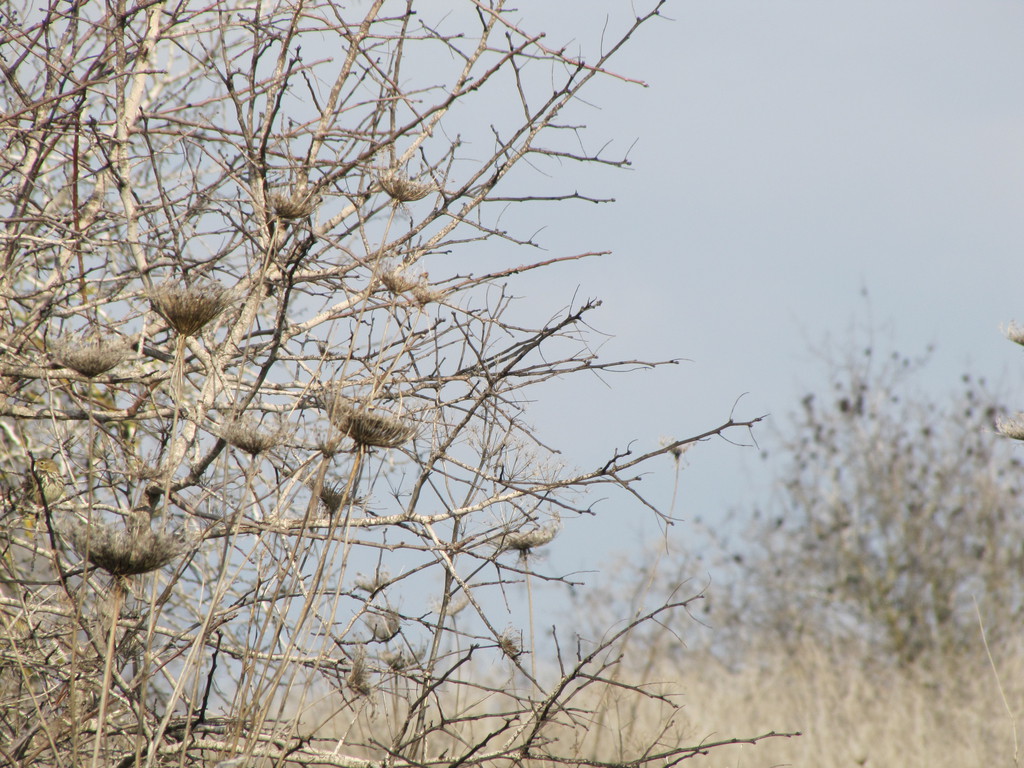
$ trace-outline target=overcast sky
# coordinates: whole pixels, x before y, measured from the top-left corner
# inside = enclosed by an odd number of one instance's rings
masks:
[[[987,0],[709,0],[668,3],[664,14],[674,20],[649,24],[617,61],[617,70],[650,83],[648,89],[609,83],[589,91],[590,106],[573,113],[588,123],[592,149],[609,139],[622,152],[632,144],[632,171],[594,173],[566,169],[583,192],[617,197],[615,206],[575,206],[569,215],[539,214],[540,241],[555,255],[612,249],[614,256],[547,272],[545,300],[554,305],[578,291],[606,301],[593,323],[615,337],[604,349],[609,357],[680,357],[692,360],[675,368],[583,385],[580,380],[548,388],[533,410],[535,423],[566,450],[566,461],[587,467],[612,447],[696,433],[725,420],[739,395],[738,417],[770,413],[780,423],[824,373],[810,346],[851,341],[851,324],[874,324],[883,344],[912,355],[937,346],[927,385],[938,395],[954,391],[963,371],[1007,382],[1021,378],[1024,358],[999,332],[1000,323],[1024,319],[1021,300],[1024,227],[1024,3]],[[681,480],[680,516],[709,521],[768,493],[771,467],[756,469],[755,452],[718,443],[695,448]],[[593,54],[605,19],[612,28],[633,17],[630,2],[554,2],[521,1],[523,21],[548,19],[549,43],[570,42]],[[605,522],[586,523],[586,540],[569,538],[548,555],[553,570],[585,566],[596,558],[592,544],[613,547],[651,535],[653,525],[624,525],[645,515],[613,503],[600,506]],[[673,475],[670,460],[643,483],[657,499],[668,501]]]

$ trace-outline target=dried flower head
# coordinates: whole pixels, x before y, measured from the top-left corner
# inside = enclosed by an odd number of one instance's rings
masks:
[[[276,215],[280,218],[286,220],[292,220],[307,217],[314,211],[319,201],[316,197],[301,191],[297,191],[290,195],[284,195],[276,193],[270,195],[270,203]]]
[[[399,294],[412,289],[417,283],[404,274],[403,270],[399,269],[393,269],[380,275],[381,283],[390,291],[395,294]]]
[[[1001,434],[1007,437],[1018,440],[1024,440],[1024,413],[1020,413],[1009,419],[998,418],[996,422],[996,430]]]
[[[182,336],[195,336],[210,322],[218,316],[230,303],[229,291],[218,283],[210,282],[188,286],[173,282],[166,282],[150,290],[149,299],[154,309]]]
[[[328,514],[335,514],[343,507],[348,505],[350,496],[348,491],[349,487],[347,482],[338,481],[331,483],[324,483],[317,493],[320,502],[324,507]],[[310,483],[310,487],[314,490],[314,484]]]
[[[327,412],[331,423],[341,432],[362,446],[397,447],[414,437],[417,431],[415,426],[397,417],[378,411],[373,411],[356,405],[338,394],[335,388],[326,388],[320,395],[320,404]]]
[[[498,637],[498,646],[505,655],[514,660],[523,654],[522,633],[509,628]]]
[[[96,567],[114,576],[132,576],[157,570],[174,561],[194,547],[194,542],[177,534],[159,533],[152,531],[149,524],[148,512],[144,510],[134,510],[130,513],[126,528],[90,521],[77,520],[64,524],[61,531],[76,552]]]
[[[54,360],[63,367],[71,369],[84,376],[91,378],[107,372],[125,360],[131,352],[129,345],[122,339],[114,337],[104,337],[97,334],[81,337],[72,337],[61,339],[51,351]]]
[[[1006,328],[1002,329],[1007,338],[1015,343],[1024,346],[1024,327],[1012,322]]]
[[[681,444],[677,440],[670,438],[663,437],[659,439],[659,443],[662,447],[666,447],[676,463],[680,463],[685,453],[689,451],[696,443],[692,442]]]
[[[557,521],[544,526],[525,531],[509,531],[499,540],[498,552],[511,550],[526,554],[533,549],[550,543],[561,529]]]
[[[380,276],[381,283],[393,294],[397,295],[409,292],[416,302],[422,305],[438,300],[442,296],[439,292],[432,290],[426,282],[426,275],[422,275],[419,279],[413,279],[403,273],[402,269],[396,269],[385,273]]]
[[[234,420],[221,429],[220,435],[227,443],[251,455],[255,456],[281,444],[288,436],[289,430],[284,426],[279,424],[275,429],[265,430],[253,420],[247,417],[243,417]]]
[[[398,672],[405,670],[416,661],[415,657],[404,650],[404,648],[396,651],[387,650],[380,655],[380,659],[392,670]]]
[[[377,570],[371,575],[357,574],[353,584],[355,588],[369,593],[372,595],[378,592],[390,583],[390,575],[388,571],[384,570]]]
[[[460,591],[457,595],[450,597],[447,608],[446,616],[451,617],[455,616],[467,607],[470,603],[469,596],[465,593]],[[443,603],[444,602],[438,601],[432,607],[435,612],[440,613]]]
[[[396,171],[390,171],[381,175],[378,180],[382,188],[391,198],[402,203],[420,200],[437,189],[433,183],[417,182],[410,180],[406,174]]]
[[[360,696],[369,696],[372,692],[372,687],[369,678],[369,672],[367,667],[364,649],[360,647],[351,660],[351,668],[346,678],[346,682],[350,689]]]
[[[392,610],[385,609],[378,612],[373,612],[366,615],[364,620],[371,633],[373,640],[380,642],[386,642],[394,638],[398,633],[401,627],[401,620],[398,614]]]

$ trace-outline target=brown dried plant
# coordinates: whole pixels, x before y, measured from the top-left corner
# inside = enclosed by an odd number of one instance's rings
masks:
[[[195,336],[209,323],[217,317],[230,303],[227,289],[216,283],[199,283],[192,285],[184,285],[174,282],[165,282],[153,288],[148,294],[154,309],[182,336]]]
[[[270,195],[270,202],[275,215],[285,220],[293,220],[310,216],[316,208],[317,202],[316,198],[307,193],[297,191],[289,195],[274,193]]]
[[[406,203],[420,200],[436,190],[436,185],[428,182],[418,182],[410,180],[404,173],[397,171],[389,171],[378,177],[381,188],[392,198],[397,202]]]
[[[121,339],[99,335],[93,335],[85,337],[65,337],[58,341],[50,352],[57,363],[90,378],[98,376],[111,370],[128,358],[131,352],[129,345]]]
[[[152,531],[150,527],[147,510],[133,511],[129,513],[127,525],[123,526],[72,519],[62,526],[61,531],[78,554],[94,566],[113,576],[121,577],[139,575],[160,569],[176,561],[191,548],[192,544],[180,535]]]
[[[253,456],[261,454],[283,443],[287,438],[290,432],[288,428],[280,424],[271,429],[266,429],[248,417],[241,417],[231,421],[220,430],[221,437],[229,444]]]
[[[410,422],[347,399],[339,394],[336,388],[326,387],[320,395],[320,401],[331,422],[339,431],[352,439],[357,444],[366,447],[379,447],[390,448],[399,447],[413,438],[417,433],[417,427]]]

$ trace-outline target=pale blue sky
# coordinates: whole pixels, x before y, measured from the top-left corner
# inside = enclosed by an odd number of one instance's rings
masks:
[[[937,345],[928,385],[938,394],[954,390],[964,370],[993,379],[1020,377],[1022,357],[999,333],[1000,323],[1023,319],[1021,254],[1024,235],[1024,3],[989,0],[857,0],[711,0],[668,3],[664,13],[675,20],[650,24],[618,60],[617,70],[649,82],[648,89],[609,83],[593,89],[573,116],[588,124],[590,149],[609,139],[622,152],[635,140],[630,172],[566,170],[568,187],[618,198],[614,207],[582,205],[522,213],[547,229],[537,239],[555,255],[611,248],[614,256],[548,271],[541,296],[552,308],[568,301],[574,288],[606,301],[592,322],[615,337],[605,348],[608,357],[685,357],[693,361],[675,368],[608,379],[613,388],[576,381],[549,387],[533,410],[535,423],[566,451],[565,460],[587,467],[615,445],[655,443],[660,435],[683,436],[722,422],[741,393],[739,417],[770,413],[780,422],[824,372],[808,347],[825,341],[848,342],[851,324],[872,318],[902,353],[916,354]],[[720,444],[697,447],[683,475],[679,515],[707,519],[768,494],[770,478],[745,450]],[[604,22],[621,24],[633,15],[628,2],[519,3],[524,21],[548,17],[551,45],[574,39],[589,52]],[[631,540],[622,525],[643,511],[622,512],[611,502],[600,507],[605,523],[586,522],[586,546],[568,536],[549,554],[551,571],[598,561],[594,537],[616,547]],[[644,484],[657,499],[668,500],[673,472],[668,460]],[[655,528],[636,524],[637,540]]]

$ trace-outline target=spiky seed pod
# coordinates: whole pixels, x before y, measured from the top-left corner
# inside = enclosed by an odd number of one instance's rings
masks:
[[[128,357],[131,349],[123,339],[109,338],[96,335],[91,337],[66,338],[59,341],[51,351],[54,360],[63,367],[71,369],[84,376],[91,378],[102,374],[114,368]]]
[[[1024,412],[1009,419],[1005,419],[1001,418],[996,420],[996,430],[1001,434],[1007,437],[1018,440],[1024,440]]]
[[[287,438],[288,430],[280,424],[276,429],[269,431],[264,430],[251,419],[243,417],[232,421],[221,430],[220,435],[227,443],[251,455],[255,456],[281,444]]]
[[[386,642],[391,640],[399,633],[401,626],[401,620],[398,614],[388,608],[379,612],[370,613],[363,618],[372,635],[373,640],[380,642]]]
[[[391,448],[399,446],[414,437],[417,431],[415,426],[397,417],[381,412],[358,408],[351,402],[337,394],[336,390],[327,387],[320,395],[321,406],[327,411],[329,419],[338,430],[362,446]]]
[[[141,574],[157,570],[176,560],[193,547],[194,543],[172,534],[153,532],[149,526],[148,514],[144,510],[132,511],[126,529],[93,521],[75,520],[64,525],[61,531],[76,552],[96,567],[114,576],[123,577]]]
[[[293,220],[310,216],[317,206],[317,199],[301,192],[297,192],[288,196],[276,193],[270,195],[270,203],[277,217],[286,220]]]
[[[1024,345],[1024,326],[1017,325],[1016,323],[1010,323],[1003,331],[1008,339],[1020,345]]]
[[[393,199],[402,203],[420,200],[437,189],[433,183],[416,182],[411,180],[403,172],[391,171],[381,175],[378,180],[383,190]]]
[[[182,336],[195,336],[230,304],[229,291],[221,285],[213,282],[187,286],[173,282],[167,282],[153,288],[148,295],[154,309]]]

